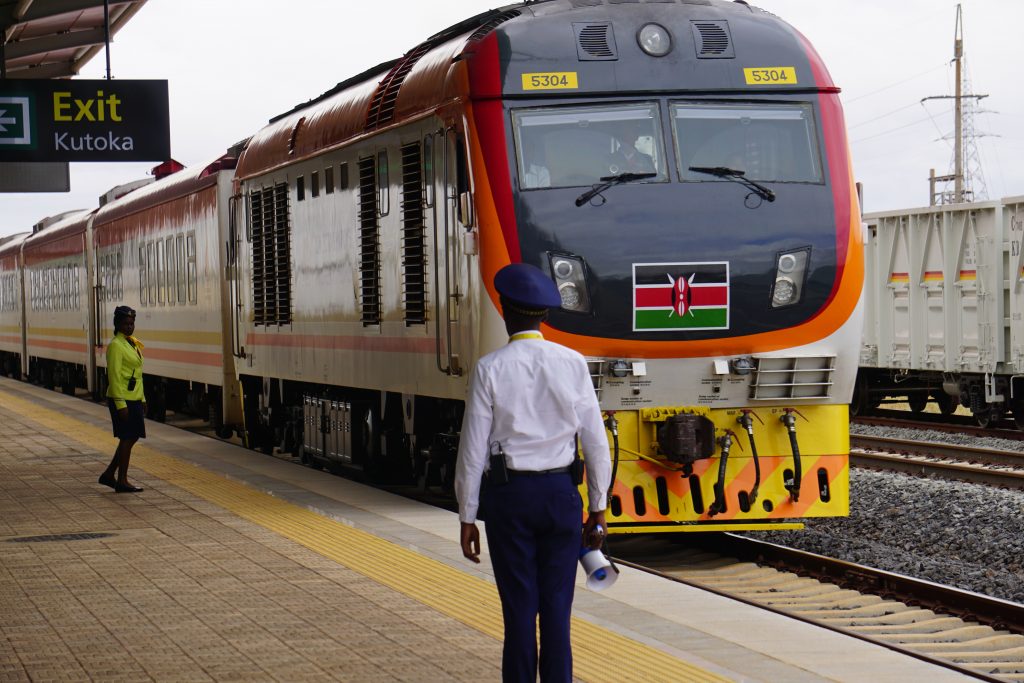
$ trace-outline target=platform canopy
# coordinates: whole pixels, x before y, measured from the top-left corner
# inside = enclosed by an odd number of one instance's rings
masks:
[[[0,0],[0,56],[3,62],[0,77],[42,79],[65,78],[77,75],[85,64],[105,47],[105,0]],[[135,15],[148,0],[108,0],[106,9],[109,16],[109,33],[111,37]]]

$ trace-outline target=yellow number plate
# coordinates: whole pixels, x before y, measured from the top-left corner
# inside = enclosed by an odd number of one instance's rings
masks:
[[[759,68],[748,68],[744,69],[746,84],[751,85],[796,85],[798,81],[794,67],[763,67]]]
[[[522,86],[524,90],[578,89],[578,80],[576,72],[548,72],[546,73],[522,73]]]

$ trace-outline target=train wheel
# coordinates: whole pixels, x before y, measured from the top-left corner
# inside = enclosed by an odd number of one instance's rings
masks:
[[[975,413],[974,416],[976,423],[983,428],[988,428],[998,421],[1000,416],[993,410],[986,410],[986,411]]]
[[[212,397],[209,402],[208,409],[208,419],[216,435],[222,439],[229,439],[233,434],[232,428],[223,423],[222,408],[219,401],[219,397]]]
[[[931,394],[932,398],[938,406],[941,414],[947,416],[952,414],[956,411],[957,403],[953,397],[943,391],[938,391]]]
[[[1011,405],[1012,416],[1016,427],[1021,430],[1024,430],[1024,400],[1016,400]]]
[[[910,408],[913,413],[922,413],[926,408],[928,400],[928,394],[922,392],[908,393],[908,403]]]

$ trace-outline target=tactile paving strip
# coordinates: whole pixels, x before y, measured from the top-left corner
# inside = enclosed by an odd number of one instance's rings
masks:
[[[503,638],[500,602],[494,585],[373,535],[177,459],[140,442],[133,451],[133,466],[209,501],[245,519],[277,533],[496,639]],[[716,682],[729,680],[647,645],[574,617],[572,628],[575,676],[586,681],[613,683],[635,679],[639,671],[647,682]],[[5,407],[34,420],[55,431],[100,451],[110,446],[112,438],[107,432],[34,403],[6,394]]]

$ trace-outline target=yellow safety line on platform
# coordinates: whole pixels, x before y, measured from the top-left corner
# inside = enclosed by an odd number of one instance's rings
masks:
[[[133,466],[291,540],[484,633],[500,641],[503,631],[499,598],[493,584],[375,536],[165,454],[139,442],[133,453]],[[571,625],[574,654],[574,676],[587,681],[616,683],[631,680],[685,682],[725,681],[729,680],[646,645],[576,617]],[[114,440],[110,433],[6,392],[5,407],[101,452],[113,449]]]

